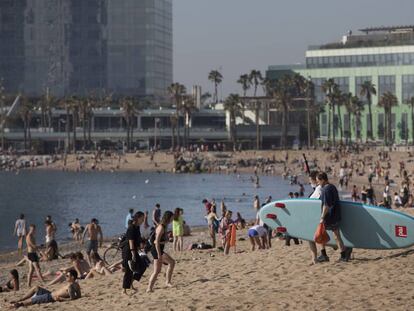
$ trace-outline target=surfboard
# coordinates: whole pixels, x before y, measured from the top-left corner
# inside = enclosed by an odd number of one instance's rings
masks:
[[[409,247],[414,245],[414,218],[406,214],[396,211],[374,206],[364,205],[361,203],[346,201],[340,201],[341,213],[340,231],[345,246],[354,248],[371,249],[396,249]],[[319,223],[321,212],[321,201],[317,199],[289,199],[270,203],[262,207],[259,213],[261,220],[271,228],[278,232],[287,234],[304,240],[313,241],[314,234]],[[331,239],[328,245],[335,245],[335,241],[332,232],[328,231]]]

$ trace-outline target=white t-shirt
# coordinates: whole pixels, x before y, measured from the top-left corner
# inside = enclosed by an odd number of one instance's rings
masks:
[[[312,194],[308,197],[310,198],[315,199],[320,199],[322,188],[319,184],[314,190]]]
[[[267,231],[263,226],[259,225],[256,225],[252,227],[248,230],[252,229],[257,231],[260,237],[266,236],[267,235]]]
[[[18,219],[16,222],[15,226],[16,228],[16,232],[17,236],[22,236],[26,235],[26,223],[25,219]]]

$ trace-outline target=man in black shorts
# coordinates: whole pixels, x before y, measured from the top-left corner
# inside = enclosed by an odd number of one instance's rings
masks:
[[[122,265],[124,269],[123,286],[123,293],[126,294],[127,293],[127,289],[131,289],[133,280],[139,281],[144,273],[146,269],[146,265],[142,261],[141,257],[139,256],[138,251],[140,249],[143,242],[140,231],[140,226],[144,221],[144,212],[137,212],[133,217],[132,222],[129,226],[126,233],[126,239],[122,248],[122,258],[123,260]]]
[[[340,261],[348,261],[352,249],[347,249],[344,245],[340,234],[339,227],[341,219],[341,212],[339,202],[339,197],[338,192],[335,186],[329,183],[328,179],[327,174],[323,172],[324,173],[319,173],[317,178],[318,182],[322,187],[321,195],[322,207],[322,212],[321,216],[320,223],[324,223],[326,230],[329,230],[333,232],[338,247],[341,251]],[[322,245],[322,256],[317,261],[330,261],[326,254],[325,245]]]

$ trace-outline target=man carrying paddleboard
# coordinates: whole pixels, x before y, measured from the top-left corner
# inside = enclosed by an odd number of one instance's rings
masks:
[[[344,245],[340,234],[339,227],[341,218],[341,214],[339,202],[339,197],[338,192],[335,186],[329,183],[328,178],[326,173],[322,172],[323,173],[319,173],[317,179],[319,184],[322,188],[321,194],[322,208],[322,212],[320,222],[324,224],[326,229],[333,232],[338,247],[341,251],[341,255],[340,260],[346,262],[349,260],[350,252]],[[326,250],[324,253],[322,250],[323,255],[326,255]],[[324,251],[325,247],[323,244],[322,248]],[[329,259],[325,260],[328,261]]]

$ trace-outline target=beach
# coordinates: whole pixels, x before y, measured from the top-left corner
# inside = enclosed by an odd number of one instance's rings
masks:
[[[354,250],[354,259],[347,263],[336,263],[339,253],[328,248],[331,262],[310,266],[310,256],[307,241],[299,245],[285,246],[283,241],[273,240],[271,249],[252,252],[248,241],[238,241],[236,246],[237,254],[232,250],[228,256],[217,250],[203,250],[187,251],[177,254],[171,252],[171,245],[167,246],[168,251],[177,261],[176,269],[173,277],[174,288],[168,288],[164,286],[165,279],[162,273],[153,293],[144,293],[153,267],[151,265],[138,286],[138,292],[130,297],[121,295],[122,272],[117,272],[109,276],[80,281],[83,297],[79,300],[27,307],[27,310],[131,310],[137,309],[150,310],[380,310],[411,310],[414,302],[414,265],[413,260],[414,248],[388,251],[362,250]],[[24,284],[21,292],[0,294],[0,303],[2,310],[8,306],[8,301],[21,296],[27,289]],[[185,239],[186,246],[192,242],[204,242],[208,240],[206,231],[202,230]],[[64,265],[62,259],[41,265],[44,270]],[[239,230],[237,239],[246,238],[246,230]],[[2,263],[0,267],[2,272],[10,268],[10,264]]]

